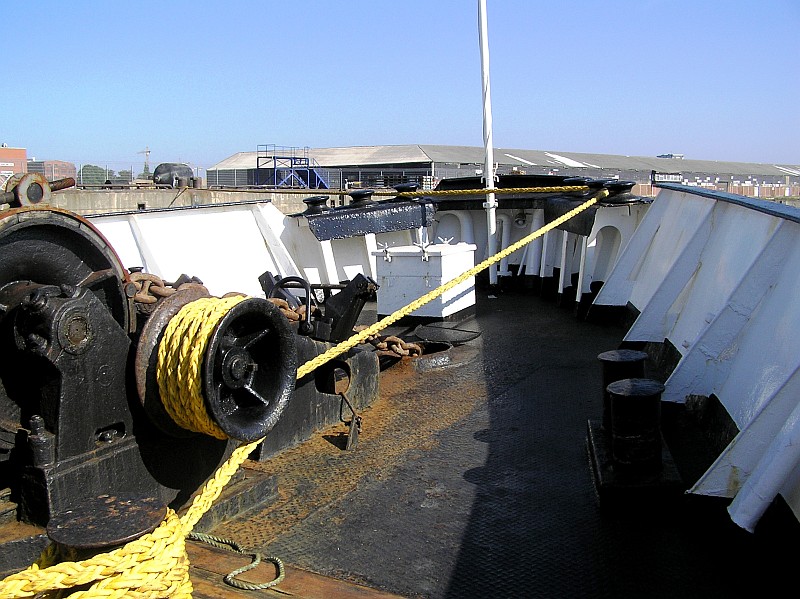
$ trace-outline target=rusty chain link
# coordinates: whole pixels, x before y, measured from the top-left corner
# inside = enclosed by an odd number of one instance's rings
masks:
[[[373,346],[377,355],[392,357],[415,357],[422,354],[422,348],[418,343],[407,342],[396,336],[392,335],[381,336],[373,335],[364,342]],[[306,306],[302,304],[294,308],[285,300],[281,298],[266,298],[272,303],[277,306],[285,317],[292,322],[298,322],[305,319],[306,313]],[[316,305],[312,305],[312,316],[320,315],[321,311]],[[367,328],[366,325],[359,325],[353,328],[353,332],[360,332]]]
[[[136,291],[133,297],[137,310],[143,313],[149,313],[155,308],[155,304],[160,300],[171,296],[181,289],[191,285],[202,285],[202,281],[196,277],[190,277],[187,275],[181,275],[175,282],[169,283],[165,281],[156,275],[139,270],[130,273],[130,280],[134,284]]]
[[[184,285],[195,284],[203,284],[195,277],[188,278],[185,274],[175,283],[169,284],[159,277],[155,275],[141,271],[130,273],[130,278],[136,287],[134,300],[141,310],[148,311],[161,299],[171,296]],[[405,341],[395,335],[373,335],[364,342],[373,346],[378,356],[399,357],[415,357],[422,354],[422,349],[419,344]],[[306,319],[306,307],[303,303],[294,308],[285,300],[281,298],[267,298],[268,301],[275,305],[290,322],[298,322]],[[312,316],[318,316],[322,313],[317,305],[311,305]],[[359,332],[367,328],[364,324],[354,327],[354,332]],[[237,292],[231,292],[223,296],[242,295]]]
[[[267,298],[267,300],[277,306],[287,319],[293,322],[297,322],[306,319],[306,307],[303,303],[294,308],[285,300],[281,298]],[[311,315],[313,316],[321,314],[320,310],[316,305],[312,305],[311,310]]]
[[[411,342],[407,342],[396,336],[392,335],[380,336],[382,335],[373,335],[364,342],[373,346],[379,356],[400,357],[415,357],[422,354],[422,349],[419,344]],[[366,325],[359,325],[353,328],[354,332],[360,332],[368,328]]]
[[[168,287],[164,281],[159,277],[150,273],[139,271],[130,274],[130,278],[136,287],[136,293],[134,296],[134,301],[143,304],[154,304],[161,298],[168,297],[176,292],[177,288]]]

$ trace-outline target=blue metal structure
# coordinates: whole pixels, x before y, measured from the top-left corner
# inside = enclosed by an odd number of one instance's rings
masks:
[[[329,182],[325,172],[319,166],[314,159],[309,157],[309,147],[302,148],[278,146],[272,144],[257,146],[257,162],[254,185],[268,185],[274,187],[307,188],[312,189],[329,189]]]

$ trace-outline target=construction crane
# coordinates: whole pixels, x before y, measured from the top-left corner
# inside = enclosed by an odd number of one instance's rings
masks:
[[[143,150],[136,153],[140,154],[144,154],[145,156],[144,171],[143,171],[146,176],[149,176],[150,172],[149,165],[149,159],[150,151],[148,146]]]

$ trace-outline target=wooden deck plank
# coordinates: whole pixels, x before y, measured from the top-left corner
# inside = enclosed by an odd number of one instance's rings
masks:
[[[190,575],[194,588],[194,596],[199,599],[225,598],[234,599],[257,596],[270,597],[287,597],[286,592],[297,599],[402,599],[401,596],[320,575],[290,566],[285,566],[285,578],[279,586],[280,591],[271,589],[256,591],[239,590],[224,583],[223,576],[238,568],[250,563],[251,557],[196,542],[187,542],[187,551],[191,564]],[[239,579],[254,583],[262,583],[274,579],[277,574],[275,566],[271,562],[261,563],[256,568],[240,575]]]

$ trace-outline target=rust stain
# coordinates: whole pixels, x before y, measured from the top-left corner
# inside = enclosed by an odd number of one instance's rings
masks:
[[[741,488],[742,484],[741,475],[739,468],[734,465],[731,465],[727,484],[729,496],[735,496]]]
[[[379,400],[363,411],[364,424],[357,451],[342,451],[341,438],[347,434],[346,426],[341,424],[321,432],[300,446],[287,450],[265,462],[246,462],[244,467],[276,476],[279,497],[269,505],[242,518],[220,524],[212,531],[217,535],[237,539],[253,547],[261,547],[323,507],[341,499],[366,479],[378,481],[405,462],[405,456],[412,450],[430,450],[437,445],[435,434],[469,415],[486,394],[482,364],[478,361],[457,368],[419,373],[404,361],[381,373]]]

